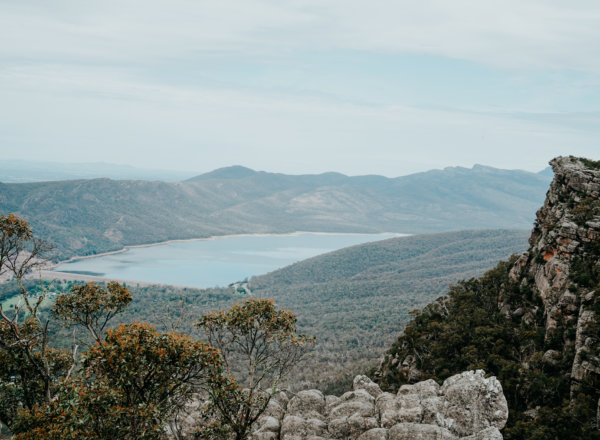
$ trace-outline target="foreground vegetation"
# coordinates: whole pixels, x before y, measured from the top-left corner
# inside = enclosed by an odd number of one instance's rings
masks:
[[[175,331],[161,332],[150,324],[139,322],[108,328],[110,321],[128,307],[132,300],[131,292],[124,286],[112,281],[104,287],[92,283],[72,286],[70,291],[57,296],[50,308],[44,306],[48,292],[42,284],[36,295],[31,295],[23,281],[26,274],[40,264],[49,246],[34,238],[27,223],[14,215],[0,216],[0,274],[11,273],[19,291],[20,301],[7,310],[0,306],[0,427],[5,426],[16,439],[76,440],[134,439],[159,440],[169,434],[169,438],[247,439],[254,423],[264,411],[282,379],[297,363],[312,340],[296,333],[296,318],[290,311],[275,309],[273,301],[250,298],[226,310],[206,314],[196,319],[196,325],[205,336],[205,341]],[[65,337],[53,342],[57,325],[69,330],[72,335],[70,348],[64,348]],[[195,400],[199,406],[190,420],[187,409]],[[180,322],[169,320],[173,328]]]
[[[536,440],[559,439],[563,440],[600,439],[596,420],[600,387],[596,377],[588,376],[572,390],[571,370],[574,354],[573,347],[565,347],[560,333],[550,338],[546,337],[545,318],[541,298],[532,294],[533,279],[526,283],[519,283],[509,278],[509,271],[515,260],[500,263],[481,278],[462,281],[451,288],[447,294],[421,310],[413,312],[413,319],[387,353],[380,372],[379,382],[383,389],[396,390],[405,383],[432,378],[440,382],[458,372],[481,368],[501,381],[510,411],[508,424],[503,433],[506,440]],[[589,267],[572,271],[572,279],[589,287],[600,288],[600,271],[596,268]],[[497,307],[501,297],[523,313],[530,314],[531,319],[521,320],[521,312],[510,318]],[[549,351],[562,354],[555,360],[543,355]],[[596,322],[589,331],[598,337],[600,328]],[[593,306],[600,311],[600,305],[597,301]],[[595,257],[600,256],[598,248]]]

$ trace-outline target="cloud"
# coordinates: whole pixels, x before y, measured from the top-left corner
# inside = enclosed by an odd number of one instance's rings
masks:
[[[598,132],[593,126],[599,115],[570,116],[569,125],[557,124],[566,115],[548,114],[518,114],[448,110],[397,105],[369,105],[311,96],[261,92],[223,88],[167,85],[141,81],[116,70],[60,65],[36,66],[2,71],[0,75],[1,92],[12,105],[0,107],[0,142],[8,150],[45,160],[108,161],[154,167],[181,168],[205,171],[238,162],[253,168],[292,173],[336,170],[351,174],[373,173],[394,176],[436,167],[480,163],[509,168],[541,169],[552,156],[560,154],[594,154]]]
[[[105,0],[101,2],[0,0],[0,142],[5,156],[88,161],[103,160],[149,166],[207,170],[236,163],[281,172],[343,171],[349,174],[382,173],[392,176],[437,167],[481,163],[510,168],[541,169],[554,154],[594,155],[597,150],[600,58],[595,55],[600,44],[600,4],[595,2],[456,0],[391,1],[325,0],[222,0],[215,2],[192,0]],[[409,72],[405,63],[423,63],[423,67]]]
[[[182,0],[150,0],[143,2],[129,0],[94,2],[57,0],[51,3],[40,1],[3,1],[0,16],[0,28],[3,35],[0,52],[5,57],[32,58],[76,58],[84,61],[149,62],[158,59],[206,56],[212,53],[233,52],[252,54],[279,54],[291,51],[336,49],[378,51],[397,53],[423,53],[478,62],[510,69],[537,68],[571,69],[600,72],[600,59],[596,56],[600,41],[600,3],[593,1],[503,0],[423,0],[418,2],[403,0],[382,0],[375,2],[360,0],[296,0],[281,2],[266,0],[221,0],[217,2]]]

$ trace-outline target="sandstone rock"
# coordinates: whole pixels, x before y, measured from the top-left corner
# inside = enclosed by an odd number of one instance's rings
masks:
[[[461,373],[448,379],[440,387],[433,379],[401,387],[397,394],[383,392],[364,376],[355,377],[354,388],[340,397],[326,396],[315,390],[300,391],[285,404],[285,398],[274,398],[267,411],[258,421],[252,440],[397,440],[404,439],[427,440],[431,439],[456,440],[460,437],[470,440],[498,440],[502,438],[498,430],[504,426],[508,414],[501,386],[495,378],[486,378],[482,370]]]
[[[359,440],[387,440],[388,436],[388,430],[383,428],[375,428],[367,431],[362,434],[358,439]]]
[[[329,395],[325,397],[326,401],[326,413],[329,414],[332,408],[342,401],[341,400],[339,396]]]
[[[442,412],[444,418],[443,425],[459,436],[467,436],[490,427],[503,428],[508,418],[508,408],[506,399],[503,394],[500,382],[494,377],[486,378],[483,370],[465,372],[447,379],[441,387],[441,392],[444,396],[444,404]]]
[[[368,430],[379,427],[378,421],[376,417],[375,402],[373,396],[363,389],[357,389],[357,390],[345,393],[341,398],[339,403],[331,408],[329,416],[329,432],[335,438],[357,439],[362,433]]]
[[[252,440],[279,440],[279,433],[266,431],[262,432],[255,432],[252,436]]]
[[[543,354],[542,359],[543,361],[549,364],[554,365],[558,364],[562,356],[560,352],[556,350],[548,350]]]
[[[305,418],[316,418],[323,419],[326,414],[326,403],[324,395],[319,390],[304,390],[306,391],[301,391],[291,398],[287,405],[287,414],[298,416]]]
[[[373,398],[376,398],[383,393],[379,386],[372,381],[367,376],[359,375],[355,377],[353,384],[353,389],[356,390],[362,389],[368,392]]]
[[[296,438],[300,438],[305,439],[310,436],[321,436],[327,432],[327,424],[322,420],[318,418],[304,418],[293,415],[285,415],[281,428],[281,440],[292,440]]]
[[[401,423],[393,426],[388,433],[388,440],[457,440],[458,438],[445,428],[434,425],[407,423]]]
[[[395,395],[386,392],[381,394],[376,400],[376,409],[381,427],[388,428],[401,421],[399,413],[400,409],[400,402]]]
[[[500,431],[495,427],[490,427],[475,434],[465,437],[461,437],[460,440],[502,440],[503,437]]]
[[[339,439],[353,440],[358,439],[364,432],[379,427],[377,420],[373,417],[363,417],[356,415],[351,415],[353,416],[334,419],[330,421],[328,430],[332,438]]]

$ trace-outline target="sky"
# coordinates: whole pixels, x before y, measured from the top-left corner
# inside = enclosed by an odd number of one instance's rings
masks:
[[[294,174],[336,171],[351,175],[378,174],[392,177],[437,168],[478,164],[539,172],[552,157],[570,154],[600,160],[600,2],[583,0],[375,0],[106,0],[100,1],[77,0],[0,0],[0,156],[4,159],[28,159],[68,162],[109,162],[143,167],[203,172],[237,163],[254,169]]]

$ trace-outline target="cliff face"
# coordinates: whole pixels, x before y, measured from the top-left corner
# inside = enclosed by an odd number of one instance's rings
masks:
[[[555,176],[543,206],[538,210],[528,249],[525,253],[499,265],[481,278],[464,281],[451,288],[448,294],[417,313],[398,340],[386,354],[375,377],[384,389],[396,389],[403,384],[431,378],[441,381],[450,375],[467,369],[482,368],[498,377],[503,385],[509,403],[510,415],[504,434],[509,439],[548,438],[600,438],[600,268],[600,162],[570,157],[559,157],[551,161]]]
[[[551,161],[555,176],[543,206],[537,213],[536,223],[529,241],[531,248],[519,258],[510,272],[510,280],[521,283],[532,283],[534,293],[542,300],[546,342],[556,338],[564,343],[560,350],[554,349],[546,350],[543,356],[550,361],[557,361],[561,358],[572,357],[571,377],[573,390],[584,377],[600,374],[600,360],[597,355],[598,347],[598,335],[596,306],[597,302],[598,278],[600,274],[600,164],[567,157],[560,157]],[[520,313],[518,304],[516,309],[507,302],[499,304],[502,310],[513,315]],[[531,319],[531,314],[523,314],[522,320]]]

